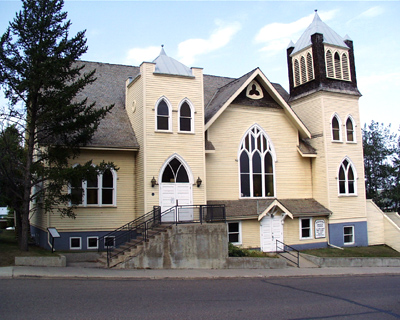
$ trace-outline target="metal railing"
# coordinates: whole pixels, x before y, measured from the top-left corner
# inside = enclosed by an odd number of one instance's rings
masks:
[[[298,267],[299,267],[299,260],[300,255],[299,251],[292,247],[283,243],[282,241],[276,240],[276,253],[277,253],[284,258],[289,261],[293,263]],[[283,255],[285,253],[288,255]]]
[[[99,238],[98,243],[98,250],[106,250],[107,254],[107,267],[110,267],[110,260],[128,251],[144,242],[148,241],[149,237],[154,236],[164,231],[172,224],[197,223],[201,223],[226,222],[225,205],[177,205],[161,212],[161,206],[154,206],[152,210],[144,215]]]

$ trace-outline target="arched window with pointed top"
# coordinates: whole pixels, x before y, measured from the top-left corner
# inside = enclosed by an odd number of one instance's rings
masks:
[[[339,116],[336,114],[334,114],[331,121],[332,140],[333,141],[341,141],[341,122]]]
[[[354,128],[355,128],[354,122],[351,116],[348,116],[347,120],[346,121],[346,141],[349,142],[355,142],[355,132]]]
[[[275,153],[274,148],[266,132],[259,126],[255,124],[248,130],[242,139],[240,144],[238,157],[239,159],[240,185],[240,197],[275,197],[275,180],[274,173]]]
[[[350,159],[346,157],[342,162],[339,167],[338,174],[338,187],[339,195],[356,195],[356,185],[357,175],[354,166],[350,160]]]
[[[179,108],[179,131],[182,132],[194,132],[194,114],[193,107],[190,102],[186,99],[181,103],[181,104]]]
[[[343,53],[342,56],[342,61],[343,79],[346,80],[350,80],[349,65],[348,57],[346,53]]]
[[[165,131],[171,131],[171,107],[168,101],[164,96],[157,101],[156,106],[156,130]]]

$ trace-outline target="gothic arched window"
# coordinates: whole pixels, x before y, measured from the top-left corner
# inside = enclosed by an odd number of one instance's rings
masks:
[[[332,118],[331,124],[332,134],[332,140],[335,141],[341,141],[341,135],[340,122],[339,117],[335,114]]]
[[[348,158],[344,159],[339,168],[338,179],[338,183],[339,195],[355,195],[356,193],[356,173],[354,168],[352,164]]]
[[[241,197],[272,197],[275,195],[274,180],[274,149],[266,133],[257,125],[253,125],[247,132],[242,140],[239,150],[240,189]]]
[[[169,105],[166,100],[164,98],[160,99],[156,106],[156,130],[171,130],[171,109]]]
[[[187,101],[184,101],[181,105],[179,109],[179,131],[189,132],[193,132],[193,113],[192,109],[190,105]]]
[[[349,142],[355,142],[355,138],[354,125],[353,121],[351,117],[352,116],[349,116],[346,121],[346,141]]]

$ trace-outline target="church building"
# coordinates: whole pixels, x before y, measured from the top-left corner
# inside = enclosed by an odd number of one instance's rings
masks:
[[[77,204],[76,219],[62,218],[55,214],[37,214],[31,217],[32,234],[43,247],[50,247],[50,238],[47,227],[56,228],[60,235],[56,248],[64,250],[84,250],[97,249],[97,240],[109,232],[141,216],[159,206],[162,213],[174,206],[224,205],[229,242],[245,248],[256,248],[270,252],[276,251],[277,240],[297,249],[320,248],[329,246],[368,246],[367,202],[365,196],[362,139],[358,100],[361,96],[357,86],[353,41],[347,36],[341,37],[321,20],[316,12],[314,19],[295,44],[290,43],[287,52],[289,93],[279,84],[271,83],[261,69],[255,68],[237,79],[204,74],[202,68],[190,68],[167,55],[163,47],[159,56],[153,62],[143,62],[140,67],[92,62],[77,62],[85,65],[84,71],[96,69],[97,81],[86,87],[80,97],[88,97],[88,103],[96,101],[98,106],[116,104],[111,113],[103,120],[91,144],[83,148],[80,156],[72,165],[92,160],[96,163],[112,161],[120,170],[107,170],[93,181],[82,181],[83,193]],[[188,220],[194,213],[189,209],[179,219]],[[173,221],[173,217],[165,214],[163,222]],[[74,192],[74,186],[70,186],[69,192]]]

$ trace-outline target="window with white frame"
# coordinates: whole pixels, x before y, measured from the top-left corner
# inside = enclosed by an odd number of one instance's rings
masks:
[[[344,226],[343,231],[344,243],[345,245],[354,244],[355,240],[354,239],[354,226]]]
[[[242,243],[241,238],[241,223],[239,222],[228,222],[228,239],[229,243],[236,244],[240,244]]]
[[[194,113],[190,104],[186,101],[185,101],[180,105],[179,112],[179,131],[182,132],[192,132],[194,131],[193,124],[194,117],[193,115]]]
[[[331,122],[332,140],[333,141],[341,141],[341,124],[340,119],[336,113],[332,118]]]
[[[354,124],[353,119],[349,116],[346,121],[346,141],[349,142],[355,142],[355,137]]]
[[[87,249],[98,249],[98,238],[97,236],[93,236],[91,237],[87,237]]]
[[[352,164],[348,158],[347,158],[342,161],[342,162],[339,168],[338,178],[338,182],[339,194],[342,195],[355,195],[356,193],[356,173],[354,168]]]
[[[162,98],[163,99],[160,99],[156,106],[156,130],[164,131],[170,131],[171,129],[171,109],[168,102],[167,103],[166,99]]]
[[[240,193],[241,197],[273,197],[275,194],[274,179],[274,166],[275,152],[267,134],[258,125],[254,125],[247,132],[241,142],[239,152],[240,187]]]
[[[312,239],[313,235],[312,226],[312,218],[300,218],[299,223],[300,221],[300,239]]]
[[[71,204],[81,206],[116,206],[116,172],[111,169],[106,169],[102,174],[96,175],[90,178],[86,181],[75,180],[70,182]]]
[[[73,250],[78,250],[82,249],[81,244],[81,237],[72,237],[68,238],[70,239],[70,249]]]

